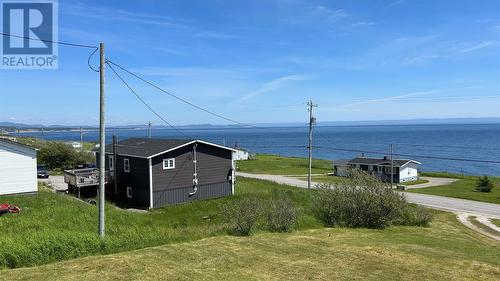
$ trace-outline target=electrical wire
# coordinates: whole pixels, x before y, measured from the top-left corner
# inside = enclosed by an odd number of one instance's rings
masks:
[[[392,153],[393,155],[407,157],[423,158],[430,159],[444,160],[455,161],[470,162],[481,163],[500,164],[500,161],[487,160],[473,159],[460,158],[446,157],[435,156],[421,155],[406,154],[398,153]],[[356,152],[374,154],[383,155],[387,155],[387,152],[374,151],[354,149],[345,148],[331,147],[317,146],[313,146],[313,148],[341,151],[352,152]]]
[[[88,45],[73,43],[57,41],[42,39],[16,35],[11,34],[2,32],[0,32],[0,35],[10,37],[24,39],[35,41],[39,41],[47,43],[56,44],[60,45],[76,47],[85,48],[89,48],[94,49],[92,53],[90,54],[88,58],[87,63],[90,69],[96,72],[99,72],[99,70],[94,68],[91,64],[90,61],[92,57],[96,52],[99,48],[100,47],[89,45]]]
[[[159,114],[138,94],[134,91],[131,87],[116,71],[110,63],[106,62],[106,63],[115,74],[124,84],[147,108],[161,120],[167,124],[170,127],[179,133],[188,138],[190,138],[190,137],[180,130],[174,126]]]
[[[252,125],[243,123],[230,118],[224,116],[209,110],[195,104],[181,97],[163,89],[152,82],[151,82],[132,72],[112,61],[108,60],[109,63],[114,65],[124,71],[131,75],[147,84],[168,95],[175,98],[180,101],[189,105],[195,108],[222,119],[236,124],[248,127],[253,127]]]

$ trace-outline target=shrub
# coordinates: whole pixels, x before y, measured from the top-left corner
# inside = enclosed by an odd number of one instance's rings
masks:
[[[266,211],[267,226],[269,230],[279,232],[290,232],[297,218],[297,211],[295,206],[293,202],[290,197],[289,193],[280,192],[276,192],[269,201],[267,210]]]
[[[38,152],[38,158],[40,162],[44,164],[50,169],[71,169],[80,164],[82,164],[94,162],[94,159],[91,153],[82,152],[78,152],[74,150],[71,146],[63,143],[57,142],[46,142],[41,148]]]
[[[256,197],[247,197],[226,203],[222,208],[222,213],[225,217],[226,221],[230,224],[230,233],[235,235],[246,236],[250,235],[251,232],[259,217],[261,211],[260,202]]]
[[[478,177],[476,184],[476,190],[482,192],[489,192],[493,189],[494,185],[492,181],[487,177],[489,176]]]
[[[320,185],[317,193],[313,196],[311,204],[312,211],[317,218],[327,226],[355,227],[384,228],[398,222],[402,216],[407,204],[406,200],[403,195],[393,190],[376,178],[366,173],[357,171],[353,171],[349,178],[333,185],[329,184]]]
[[[428,227],[433,219],[433,214],[429,209],[419,205],[412,205],[408,204],[403,214],[401,219],[400,224],[405,225],[411,226],[415,226]]]

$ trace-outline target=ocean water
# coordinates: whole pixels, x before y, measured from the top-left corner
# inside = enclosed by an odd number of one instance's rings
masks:
[[[500,175],[500,164],[468,161],[461,161],[463,159],[500,162],[500,124],[479,124],[455,125],[416,125],[370,126],[318,126],[314,128],[314,157],[331,160],[352,158],[362,155],[374,157],[382,157],[390,154],[390,145],[393,144],[394,158],[413,159],[422,163],[422,171],[444,171],[456,173],[479,175]],[[227,128],[221,129],[181,129],[190,138],[199,139],[229,146],[237,145],[255,153],[270,153],[285,156],[307,157],[308,126],[298,127]],[[79,141],[80,136],[78,131],[69,132],[45,132],[42,136],[46,140]],[[107,143],[111,142],[111,135],[116,134],[119,140],[131,137],[147,137],[147,130],[111,130],[107,131]],[[156,138],[187,138],[172,129],[153,129],[152,135]],[[84,141],[98,141],[98,131],[85,131],[84,136]],[[28,136],[42,137],[41,133],[22,133]],[[405,154],[400,156],[396,154]]]

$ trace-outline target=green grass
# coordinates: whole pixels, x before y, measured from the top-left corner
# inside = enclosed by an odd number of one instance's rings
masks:
[[[418,179],[418,180],[406,182],[403,182],[399,183],[399,184],[408,186],[420,184],[427,183],[430,181],[423,179]]]
[[[344,178],[330,175],[318,175],[316,176],[312,176],[312,180],[313,182],[324,183],[337,183],[339,182]],[[301,180],[307,181],[308,178],[306,177],[295,177]]]
[[[340,228],[307,230],[284,234],[268,233],[247,237],[219,236],[193,242],[173,244],[110,255],[88,257],[46,265],[39,267],[0,271],[0,280],[198,280],[498,280],[500,275],[500,244],[468,229],[458,222],[452,213],[436,213],[436,219],[429,228],[413,227],[393,227],[383,230],[355,229]]]
[[[496,230],[489,227],[478,221],[476,217],[474,216],[468,217],[471,224],[484,231],[494,235],[500,237],[500,232],[496,231]]]
[[[251,173],[264,174],[287,175],[306,175],[308,172],[308,161],[306,158],[292,157],[282,157],[275,155],[261,154],[257,154],[254,160],[237,161],[238,171]],[[332,172],[332,162],[327,160],[313,159],[312,168],[312,174],[323,174]]]
[[[500,227],[500,219],[492,219],[491,222],[495,225],[499,227]]]
[[[448,185],[408,190],[408,192],[420,193],[427,194],[436,195],[466,199],[484,202],[495,203],[500,204],[500,178],[496,177],[491,177],[495,184],[495,188],[490,192],[480,192],[475,190],[476,181],[477,177],[471,176],[466,176],[462,177],[458,179],[458,180]]]
[[[190,241],[213,236],[226,234],[227,227],[221,218],[220,207],[228,201],[237,199],[242,196],[252,195],[264,200],[270,197],[275,189],[287,189],[292,192],[293,200],[300,210],[296,229],[306,229],[322,226],[312,216],[306,207],[310,193],[305,190],[257,180],[238,178],[235,196],[203,201],[163,208],[141,213],[122,210],[110,204],[106,204],[106,240],[100,241],[97,236],[97,207],[89,205],[64,194],[56,194],[42,189],[37,195],[27,196],[1,196],[0,202],[7,202],[20,206],[23,211],[19,214],[11,214],[0,217],[0,267],[11,267],[31,266],[88,255],[111,253],[171,243]],[[208,220],[202,218],[207,216],[211,218]]]

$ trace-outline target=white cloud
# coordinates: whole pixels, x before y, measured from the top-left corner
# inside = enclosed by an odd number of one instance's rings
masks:
[[[290,83],[290,82],[299,81],[309,80],[312,79],[308,76],[302,75],[287,75],[289,76],[284,76],[270,81],[265,83],[259,88],[258,89],[247,94],[235,101],[237,102],[241,102],[269,92],[272,92],[279,89],[284,87]]]
[[[210,31],[203,31],[205,32],[200,32],[195,34],[194,36],[196,37],[214,39],[231,39],[238,38],[239,36],[232,34],[218,32]]]
[[[351,27],[358,27],[371,26],[376,25],[379,23],[373,22],[368,22],[363,21],[359,22],[353,23],[352,22]]]
[[[471,45],[459,51],[459,53],[466,53],[471,52],[485,48],[490,46],[494,43],[490,41],[482,41],[484,42],[480,42],[473,45]]]

